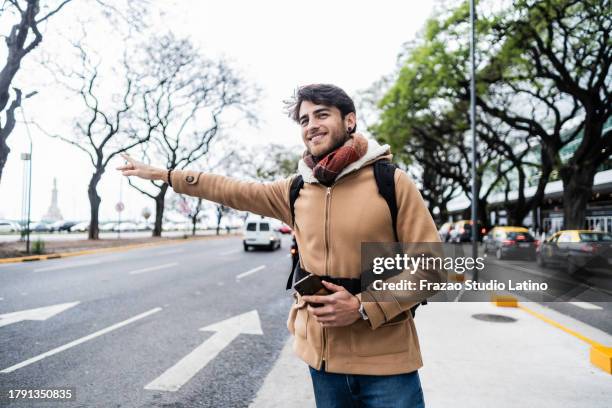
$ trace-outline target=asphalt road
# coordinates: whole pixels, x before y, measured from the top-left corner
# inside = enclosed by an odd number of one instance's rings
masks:
[[[0,265],[0,388],[43,389],[73,387],[76,391],[76,402],[15,403],[9,406],[62,407],[245,407],[252,401],[282,349],[288,335],[285,323],[291,298],[284,288],[290,265],[289,238],[285,237],[281,251],[243,252],[241,238],[230,237],[225,239],[196,241],[104,254],[28,263]],[[481,275],[484,280],[502,276],[554,283],[564,296],[553,302],[541,297],[533,300],[606,332],[612,334],[612,293],[609,275],[569,276],[562,270],[538,267],[533,261],[490,261],[494,266]],[[8,314],[57,305],[57,310],[34,311],[29,314]],[[240,316],[242,333],[231,323],[234,316]]]
[[[286,236],[282,249],[274,252],[260,251],[244,253],[240,238],[199,241],[108,254],[38,262],[5,265],[0,267],[0,315],[8,313],[73,302],[80,302],[44,320],[24,320],[0,326],[0,388],[39,389],[75,387],[77,401],[13,404],[15,406],[142,407],[244,407],[252,400],[288,336],[285,321],[291,298],[284,288],[290,266],[289,241]],[[253,328],[252,333],[236,333],[228,326],[217,333],[198,329],[247,312]],[[168,371],[164,381],[183,383],[177,391],[144,389]],[[199,361],[192,377],[185,381],[185,366],[174,367],[188,355]],[[262,334],[257,334],[259,321]],[[42,360],[29,360],[42,355]]]

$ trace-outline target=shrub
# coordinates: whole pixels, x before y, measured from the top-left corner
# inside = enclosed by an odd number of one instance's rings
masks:
[[[43,254],[45,251],[45,242],[39,238],[35,241],[33,243],[32,248],[32,252],[35,254]]]

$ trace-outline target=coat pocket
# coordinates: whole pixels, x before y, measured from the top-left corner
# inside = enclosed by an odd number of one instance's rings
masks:
[[[386,323],[374,330],[373,331],[368,322],[361,320],[351,325],[350,336],[351,351],[356,355],[365,357],[401,353],[407,351],[410,346],[408,326],[412,318],[408,314],[404,313],[391,321]]]
[[[292,335],[299,336],[303,338],[307,338],[306,337],[307,330],[306,330],[308,318],[307,306],[306,302],[302,300],[298,293],[294,293],[295,302],[292,305],[288,318],[287,323],[287,327],[289,331]]]

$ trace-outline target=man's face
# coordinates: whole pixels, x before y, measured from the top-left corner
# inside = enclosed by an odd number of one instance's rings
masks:
[[[348,113],[343,120],[340,110],[335,107],[324,105],[318,105],[308,101],[303,101],[300,106],[299,115],[299,123],[301,127],[303,141],[308,151],[316,157],[322,157],[329,153],[342,144],[343,144],[347,137],[347,129],[355,127],[355,113]]]

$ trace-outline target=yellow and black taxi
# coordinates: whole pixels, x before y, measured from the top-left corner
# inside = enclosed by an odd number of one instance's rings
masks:
[[[523,258],[535,260],[536,256],[536,249],[537,241],[531,234],[527,228],[518,226],[495,226],[483,239],[484,253],[493,253],[499,260],[511,258]]]
[[[598,270],[603,269],[612,272],[612,234],[604,232],[588,230],[565,230],[557,232],[541,243],[537,250],[537,259],[538,265],[544,267],[549,265],[565,267],[570,275],[582,270],[584,271],[597,269]]]

